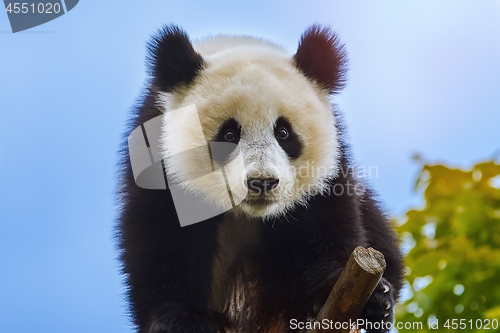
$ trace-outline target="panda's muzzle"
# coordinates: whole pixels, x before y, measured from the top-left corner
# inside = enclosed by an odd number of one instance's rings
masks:
[[[271,178],[262,179],[258,178],[251,178],[247,180],[246,185],[249,190],[251,193],[250,194],[254,196],[259,195],[265,195],[272,190],[277,187],[279,183],[279,179]]]

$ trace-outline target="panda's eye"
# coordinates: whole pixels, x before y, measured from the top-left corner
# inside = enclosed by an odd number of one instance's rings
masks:
[[[281,140],[284,140],[288,138],[289,137],[289,133],[287,129],[284,127],[279,127],[276,133],[277,137]]]
[[[237,135],[235,130],[231,129],[229,130],[227,130],[224,135],[224,139],[225,141],[232,142],[236,140],[237,139]]]

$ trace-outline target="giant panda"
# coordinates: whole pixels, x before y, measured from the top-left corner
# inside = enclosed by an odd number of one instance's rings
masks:
[[[227,204],[228,181],[233,187],[233,195],[244,193],[228,210],[195,224],[181,227],[171,189],[155,190],[141,188],[136,184],[127,149],[123,149],[120,190],[119,244],[133,320],[139,333],[216,333],[214,314],[221,311],[227,293],[228,271],[242,254],[252,257],[259,266],[259,282],[272,304],[268,310],[270,316],[278,314],[287,320],[314,318],[320,304],[325,300],[352,252],[358,246],[373,247],[384,254],[388,266],[361,316],[372,322],[392,322],[402,277],[402,262],[395,235],[372,193],[352,171],[352,165],[341,117],[332,102],[345,83],[347,63],[345,48],[330,28],[317,25],[311,26],[301,36],[297,51],[292,55],[278,45],[259,38],[222,35],[191,42],[187,34],[174,24],[159,30],[148,45],[150,78],[147,88],[129,123],[126,137],[136,128],[154,118],[162,119],[157,147],[165,177],[188,183],[184,190],[201,196],[206,204],[223,207]],[[189,182],[205,160],[215,167],[223,167],[237,153],[244,163],[225,168],[224,181]],[[230,143],[237,148],[225,152],[225,156],[214,156],[208,147],[191,154],[173,154],[199,141],[200,125],[205,143]],[[187,116],[170,121],[171,110],[180,110],[191,105],[195,106],[199,118]]]

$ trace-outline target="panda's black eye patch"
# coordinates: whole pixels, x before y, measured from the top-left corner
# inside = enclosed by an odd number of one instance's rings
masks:
[[[301,155],[302,151],[303,145],[299,137],[293,130],[292,126],[286,117],[281,117],[276,120],[276,122],[274,130],[275,136],[277,140],[281,147],[291,159],[297,159]]]
[[[237,121],[231,118],[225,121],[220,127],[216,136],[213,140],[214,143],[211,144],[211,155],[214,160],[222,164],[229,162],[228,158],[233,151],[240,140],[241,128]]]
[[[214,140],[216,142],[225,142],[238,143],[240,138],[241,127],[236,120],[235,120],[231,118],[231,119],[226,120],[219,129],[219,130]]]

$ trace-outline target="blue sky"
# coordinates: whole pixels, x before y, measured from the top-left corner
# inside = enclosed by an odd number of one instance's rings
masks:
[[[293,54],[299,37],[306,27],[315,22],[331,25],[346,44],[350,59],[349,84],[335,100],[345,117],[355,158],[360,166],[377,166],[379,176],[369,179],[391,216],[401,216],[407,209],[421,204],[420,194],[411,192],[419,167],[410,157],[417,152],[430,162],[443,162],[465,168],[500,152],[500,2],[491,0],[477,1],[446,0],[370,1],[228,1],[199,3],[191,1],[100,1],[82,0],[72,11],[53,21],[22,33],[11,34],[6,12],[0,14],[0,333],[45,333],[131,332],[117,263],[113,228],[116,214],[115,197],[118,151],[125,122],[145,82],[145,42],[164,23],[178,23],[194,38],[217,33],[257,35],[280,43]]]

